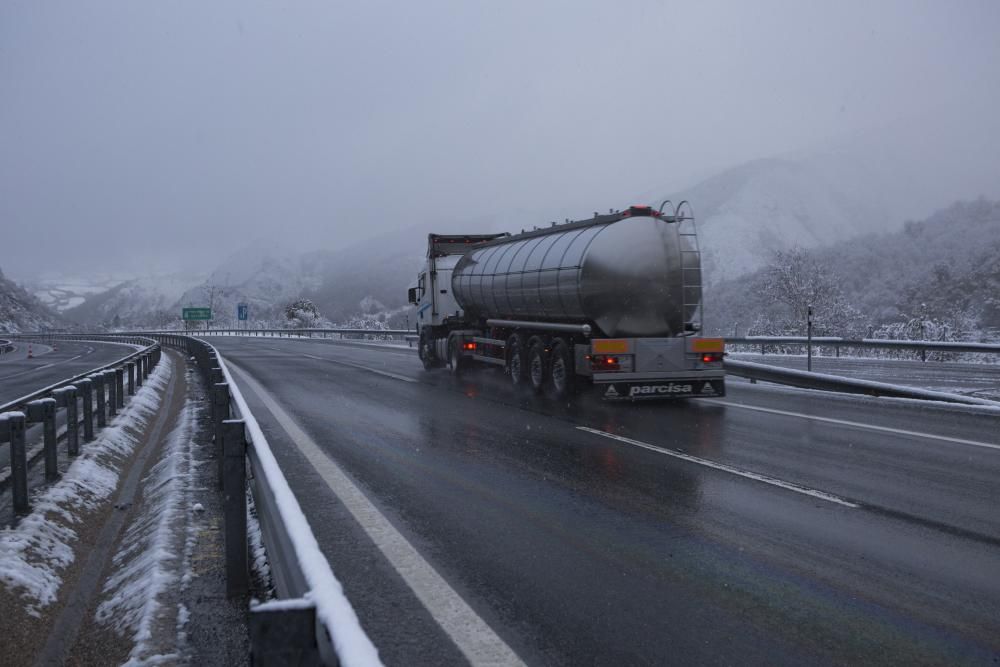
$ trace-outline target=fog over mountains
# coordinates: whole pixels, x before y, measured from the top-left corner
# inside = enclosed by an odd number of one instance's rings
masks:
[[[234,237],[232,254],[201,272],[137,277],[96,293],[72,276],[66,283],[76,283],[75,293],[50,281],[36,289],[42,297],[57,294],[66,326],[129,328],[178,326],[182,306],[212,306],[218,326],[233,324],[237,303],[250,303],[251,324],[260,326],[281,324],[284,306],[296,298],[311,298],[324,318],[339,323],[361,314],[393,320],[401,327],[406,321],[405,292],[423,261],[428,233],[517,231],[549,223],[532,213],[444,211],[439,219],[402,220],[402,228],[341,247],[319,248],[304,252],[287,248],[280,224],[270,236],[250,241]],[[901,228],[907,217],[923,218],[954,201],[934,199],[959,188],[954,184],[935,186],[925,165],[912,168],[914,148],[888,135],[846,144],[830,150],[754,160],[717,173],[688,188],[637,196],[626,193],[620,201],[608,202],[607,208],[621,208],[631,204],[690,201],[696,214],[707,284],[725,283],[762,268],[779,249],[829,247],[859,237],[875,229],[890,232]],[[593,211],[581,210],[568,213],[577,219],[588,217]]]

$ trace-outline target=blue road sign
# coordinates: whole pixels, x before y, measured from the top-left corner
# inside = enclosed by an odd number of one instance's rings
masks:
[[[248,320],[248,304],[244,303],[240,303],[237,307],[238,320],[243,321]]]

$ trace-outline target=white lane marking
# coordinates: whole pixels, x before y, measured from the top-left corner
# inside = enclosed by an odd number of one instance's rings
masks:
[[[311,437],[302,430],[269,393],[246,372],[227,359],[229,367],[259,398],[335,495],[346,507],[436,621],[473,665],[524,665],[516,654],[392,525],[336,463],[326,455]]]
[[[0,380],[10,379],[48,368],[77,359],[83,355],[76,355],[78,356],[36,367],[17,373],[1,377]]]
[[[1000,445],[965,439],[897,428],[874,425],[828,417],[824,417],[777,409],[743,404],[717,399],[703,399],[703,402],[773,414],[806,419],[827,423],[853,427],[875,431],[935,440],[978,447],[1000,450]]]
[[[417,380],[406,376],[393,373],[350,362],[302,353],[302,356],[313,359],[320,360],[343,365],[370,372],[406,382],[417,383]]]
[[[577,429],[605,437],[680,459],[764,483],[847,507],[852,508],[859,508],[860,506],[833,494],[813,489],[765,475],[740,469],[724,464],[679,452],[604,431],[583,426],[576,426]]]

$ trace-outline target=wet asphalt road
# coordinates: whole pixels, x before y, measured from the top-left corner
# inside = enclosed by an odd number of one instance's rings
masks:
[[[0,357],[0,405],[15,400],[52,384],[113,362],[130,354],[133,349],[127,346],[98,343],[61,341],[55,350],[47,345],[32,343],[33,359],[27,359],[27,342],[15,342],[17,349],[13,352]]]
[[[457,380],[442,372],[424,373],[412,351],[333,342],[212,338],[227,359],[250,374],[356,482],[369,498],[494,631],[529,664],[1000,664],[1000,448],[996,448],[999,413],[911,401],[840,396],[731,381],[726,399],[613,406],[584,398],[570,406],[519,396],[491,369]],[[252,392],[244,391],[332,566],[387,664],[461,664],[462,655]],[[579,427],[625,437],[619,441]]]

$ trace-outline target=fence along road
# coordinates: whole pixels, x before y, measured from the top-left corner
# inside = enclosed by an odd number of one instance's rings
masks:
[[[319,340],[211,337],[221,354],[260,388],[262,396],[248,390],[245,396],[317,537],[367,632],[388,663],[461,661],[463,654],[416,590],[329,488],[321,468],[297,446],[296,428],[332,461],[498,637],[526,663],[872,662],[891,654],[900,661],[989,662],[1000,650],[995,624],[1000,608],[1000,518],[994,510],[1000,451],[994,444],[995,410],[810,392],[734,382],[726,399],[670,404],[608,405],[584,399],[571,406],[526,400],[489,371],[457,380],[444,373],[424,373],[412,351]],[[267,402],[275,403],[287,418],[277,418]]]

